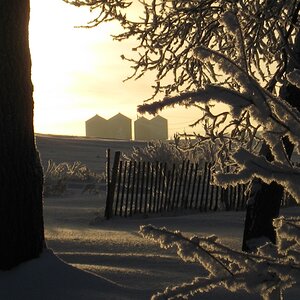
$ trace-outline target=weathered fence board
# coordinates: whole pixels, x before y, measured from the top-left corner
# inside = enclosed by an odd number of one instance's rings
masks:
[[[107,197],[106,202],[105,217],[108,219],[112,217],[113,213],[113,207],[115,192],[116,183],[117,177],[117,173],[119,169],[120,153],[119,151],[115,153],[114,162],[112,172],[112,176],[110,180],[110,152],[108,149],[107,154],[107,161],[108,159],[107,168]]]

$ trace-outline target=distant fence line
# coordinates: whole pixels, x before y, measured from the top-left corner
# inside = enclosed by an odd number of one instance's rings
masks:
[[[234,187],[223,188],[211,184],[212,179],[210,163],[205,163],[203,167],[197,163],[193,163],[188,160],[184,161],[180,167],[176,167],[174,163],[171,168],[168,168],[166,163],[158,162],[133,161],[121,160],[119,151],[115,152],[114,160],[112,170],[110,166],[110,151],[108,151],[107,168],[107,196],[105,214],[107,220],[113,216],[122,216],[126,217],[138,214],[149,215],[149,214],[190,210],[205,212],[206,211],[229,210],[241,210],[245,209],[247,197],[245,185],[238,185]]]

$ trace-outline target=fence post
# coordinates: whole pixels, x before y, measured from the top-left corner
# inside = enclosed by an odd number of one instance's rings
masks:
[[[121,191],[122,179],[123,165],[123,161],[119,161],[118,172],[117,189],[117,193],[116,191],[117,196],[116,197],[115,210],[114,215],[117,215],[118,208],[120,196]]]
[[[121,197],[120,204],[119,215],[122,216],[123,211],[124,197],[125,193],[126,179],[127,169],[128,161],[124,161],[124,168],[122,184]]]
[[[146,164],[144,160],[142,163],[141,181],[141,189],[140,198],[139,213],[142,213],[143,196],[144,183],[145,177],[145,164]]]
[[[148,161],[146,165],[147,166],[146,173],[146,185],[145,190],[144,207],[144,215],[147,215],[148,200],[148,196],[149,182],[150,166],[150,162]]]
[[[113,204],[115,189],[117,177],[118,168],[120,157],[120,151],[116,151],[115,153],[113,167],[110,181],[109,179],[110,175],[110,170],[107,171],[107,175],[109,176],[107,182],[108,187],[107,188],[107,195],[106,204],[105,215],[106,219],[110,219],[112,217],[113,213]],[[108,158],[110,161],[110,151],[108,151]],[[110,163],[106,164],[108,165],[107,169],[111,168],[110,167]]]
[[[161,182],[162,182],[161,195],[160,209],[159,209],[161,213],[163,206],[165,206],[166,198],[165,200],[166,188],[167,182],[166,184],[167,168],[167,163],[165,162],[163,166]]]
[[[190,202],[189,208],[191,209],[192,207],[194,196],[195,189],[197,177],[198,165],[198,163],[196,163],[195,166],[194,175],[192,187],[192,192]]]
[[[124,214],[126,218],[127,216],[128,205],[130,190],[131,181],[132,165],[132,160],[130,160],[129,163],[128,175],[127,182],[127,189],[126,196],[125,209]],[[133,192],[132,193],[133,195]]]
[[[107,217],[107,213],[109,197],[110,181],[110,166],[111,154],[111,150],[112,149],[108,148],[106,150],[106,169],[105,167],[106,175],[106,202],[105,213],[105,217]]]
[[[135,185],[136,171],[136,167],[137,163],[135,160],[133,163],[133,175],[131,192],[130,207],[130,216],[132,216],[133,205],[135,192]]]
[[[142,162],[138,161],[137,166],[137,176],[136,189],[135,200],[134,209],[134,213],[137,213],[138,206],[138,202],[139,188],[140,177],[141,175],[140,176],[141,170],[141,163]]]
[[[107,149],[106,150],[106,193],[107,197],[109,195],[110,181],[110,174],[111,172],[110,168],[111,154],[111,149],[109,148]]]
[[[183,187],[181,197],[181,208],[186,208],[186,204],[188,200],[187,198],[186,191],[186,187],[188,174],[190,162],[190,160],[187,160],[185,174],[184,172]]]
[[[205,198],[204,207],[204,211],[207,211],[208,207],[209,195],[210,187],[211,187],[210,183],[211,179],[211,163],[208,163],[207,166],[206,187]]]
[[[184,160],[181,167],[180,174],[179,184],[177,197],[176,202],[176,207],[175,209],[177,210],[179,205],[179,201],[181,193],[181,189],[182,185],[183,177],[185,166],[185,160]]]
[[[195,164],[191,163],[191,167],[189,171],[189,177],[187,185],[187,189],[186,198],[184,206],[185,210],[186,209],[188,208],[188,204],[189,200],[188,202],[190,195],[190,190],[192,178],[193,173],[194,165]]]
[[[173,203],[172,199],[174,183],[175,168],[175,164],[173,162],[172,169],[170,180],[170,188],[168,196],[168,205],[167,210],[169,211],[171,207],[171,211],[173,208]]]
[[[209,167],[207,162],[205,162],[204,169],[203,179],[201,189],[201,197],[199,205],[199,210],[202,211],[203,211],[203,204],[205,203],[203,203],[205,195],[205,190],[206,184],[209,179],[207,177],[208,169]],[[200,185],[200,182],[199,183]]]

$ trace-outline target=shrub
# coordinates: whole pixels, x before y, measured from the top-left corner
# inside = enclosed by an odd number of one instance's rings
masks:
[[[201,144],[201,147],[192,147],[193,144],[187,139],[183,140],[175,139],[175,142],[165,142],[160,140],[156,140],[148,142],[145,147],[133,147],[131,154],[124,154],[124,158],[129,160],[142,161],[158,162],[167,163],[168,168],[170,169],[174,163],[177,167],[181,165],[184,160],[189,160],[192,162],[201,164],[205,162],[210,162],[213,156],[211,153],[214,151],[214,147],[209,142]]]
[[[71,163],[64,162],[62,163],[56,163],[49,159],[46,170],[44,172],[44,196],[58,196],[63,195],[66,191],[68,182],[79,182],[89,184],[93,183],[94,184],[105,181],[105,173],[99,174],[92,171],[85,165],[78,161]]]

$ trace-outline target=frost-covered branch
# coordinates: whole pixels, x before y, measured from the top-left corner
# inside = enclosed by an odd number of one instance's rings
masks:
[[[153,86],[153,98],[163,93],[169,95],[187,90],[192,90],[203,88],[206,84],[222,80],[214,66],[209,64],[202,64],[193,57],[192,50],[201,45],[217,50],[236,61],[249,75],[266,85],[272,80],[272,85],[281,80],[286,70],[282,63],[282,52],[294,38],[299,27],[299,1],[271,1],[267,0],[257,1],[239,0],[235,1],[227,0],[203,0],[199,1],[189,0],[175,0],[169,1],[159,0],[109,0],[105,1],[63,0],[78,7],[85,6],[89,7],[95,17],[88,23],[86,27],[93,27],[107,21],[119,21],[121,30],[113,39],[121,41],[130,39],[137,42],[133,48],[132,55],[121,56],[131,63],[133,72],[131,78],[140,78],[146,73],[154,71],[156,76]],[[228,85],[234,88],[234,84],[229,77]],[[275,73],[281,76],[274,77]],[[293,55],[290,51],[287,55]],[[278,35],[283,36],[281,40]]]
[[[271,183],[273,180],[283,186],[286,190],[290,192],[297,202],[300,203],[300,169],[296,167],[290,166],[277,161],[271,162],[267,161],[265,157],[255,155],[251,153],[244,149],[241,149],[234,154],[233,153],[233,158],[237,164],[241,168],[237,173],[229,174],[215,174],[216,184],[220,185],[225,186],[229,184],[234,185],[238,183],[246,183],[250,181],[256,177],[261,179],[267,183]]]
[[[228,274],[233,275],[229,268],[218,259],[217,255],[215,255],[209,251],[209,245],[211,244],[211,240],[215,241],[216,237],[214,236],[203,238],[199,238],[195,236],[189,239],[184,237],[179,231],[171,232],[164,228],[158,229],[150,225],[146,226],[141,226],[140,232],[143,236],[159,242],[162,248],[167,248],[175,246],[177,247],[177,253],[184,261],[189,262],[197,262],[201,264],[211,275],[215,276],[221,272],[224,276]]]
[[[174,97],[167,97],[162,100],[139,106],[139,111],[154,113],[166,107],[173,106],[177,104],[187,106],[197,106],[200,104],[206,107],[201,109],[205,113],[197,122],[204,121],[204,128],[207,134],[214,142],[218,139],[225,145],[225,141],[229,136],[231,141],[235,141],[234,133],[240,132],[241,124],[238,120],[246,113],[248,117],[256,121],[261,127],[261,137],[268,145],[274,158],[274,162],[262,161],[262,158],[243,150],[237,150],[242,147],[246,148],[242,140],[237,140],[240,144],[236,143],[235,147],[231,147],[225,156],[227,160],[231,155],[237,165],[238,174],[217,175],[219,184],[228,184],[231,180],[234,184],[239,182],[245,183],[252,179],[256,176],[268,183],[275,181],[282,185],[294,196],[299,199],[300,194],[297,185],[299,171],[291,165],[285,151],[282,140],[286,136],[294,143],[296,151],[300,152],[300,114],[298,110],[293,107],[283,99],[277,97],[265,89],[249,75],[238,65],[224,55],[205,47],[198,47],[195,51],[197,58],[206,63],[212,61],[218,64],[224,73],[235,78],[238,84],[239,90],[235,90],[225,87],[213,85],[207,85],[206,87],[195,92],[186,92]],[[218,121],[217,116],[210,112],[210,105],[213,101],[217,103],[221,102],[227,104],[229,108],[229,112],[232,120],[225,124],[228,113],[219,115],[223,117]],[[299,74],[297,70],[288,75],[289,80],[297,85],[299,78]],[[242,156],[248,153],[247,159],[242,159]],[[223,124],[223,130],[219,130],[220,124]],[[207,120],[212,120],[209,126]],[[221,147],[223,154],[225,148]],[[251,135],[251,129],[248,138],[248,140]],[[256,133],[253,127],[252,132]],[[243,162],[246,161],[247,165]]]
[[[209,104],[210,101],[214,101],[227,104],[231,107],[232,113],[235,117],[239,116],[244,109],[248,107],[253,103],[252,99],[243,94],[233,90],[223,87],[216,85],[207,85],[205,89],[201,89],[195,92],[185,92],[173,97],[165,97],[163,100],[150,103],[146,103],[138,106],[138,112],[143,113],[147,112],[151,114],[154,114],[163,109],[169,107],[174,107],[175,105],[179,105],[188,107],[194,104]]]
[[[216,236],[204,237],[200,237],[194,236],[190,238],[186,237],[178,231],[173,232],[169,231],[164,228],[157,228],[151,225],[141,226],[140,233],[143,237],[159,243],[161,247],[167,249],[173,247],[177,247],[177,253],[185,262],[195,262],[200,264],[208,273],[208,277],[196,277],[189,283],[184,283],[180,285],[166,288],[164,292],[155,294],[151,299],[188,299],[200,294],[208,293],[213,295],[215,289],[223,288],[231,292],[244,291],[264,300],[278,299],[278,295],[283,295],[285,290],[292,287],[300,276],[299,253],[299,249],[300,219],[287,219],[279,218],[274,221],[277,232],[277,237],[280,242],[278,250],[273,244],[266,244],[259,248],[256,254],[251,254],[230,249],[219,241]]]
[[[287,78],[289,81],[291,83],[299,88],[300,88],[300,70],[298,69],[294,70],[294,71],[287,74]]]

